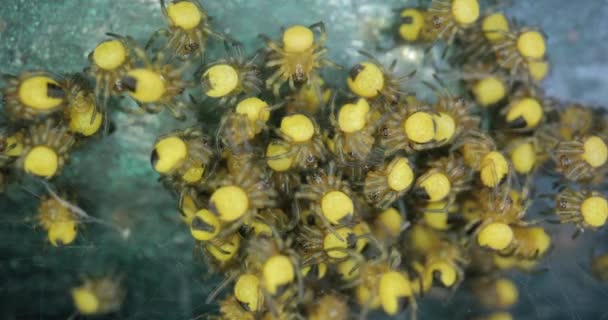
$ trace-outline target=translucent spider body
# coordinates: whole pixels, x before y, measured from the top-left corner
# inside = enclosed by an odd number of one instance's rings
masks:
[[[392,112],[381,125],[379,131],[380,145],[384,147],[386,154],[390,155],[403,150],[407,153],[435,148],[441,145],[435,139],[437,134],[435,118],[431,108],[423,104],[409,105],[399,104],[396,110]]]
[[[325,227],[348,224],[355,218],[355,204],[348,183],[342,179],[341,174],[336,172],[335,165],[331,164],[327,171],[320,170],[317,174],[308,175],[306,179],[307,183],[301,186],[300,190],[295,195],[296,199],[306,200],[311,210],[320,220]]]
[[[464,33],[461,38],[465,45],[463,49],[463,52],[458,54],[458,58],[462,58],[468,63],[474,62],[486,58],[488,54],[492,54],[492,44],[503,39],[505,35],[510,29],[510,24],[508,18],[502,13],[496,12],[482,16],[478,24],[468,32]]]
[[[11,164],[18,158],[20,157],[23,151],[24,133],[23,131],[19,131],[12,133],[8,133],[0,132],[0,169]]]
[[[146,112],[151,113],[159,113],[165,108],[176,118],[180,120],[184,120],[185,116],[183,112],[187,107],[186,103],[182,101],[181,96],[185,89],[192,85],[182,79],[183,73],[189,64],[185,63],[178,67],[176,67],[165,59],[165,55],[161,52],[156,53],[152,59],[151,59],[142,48],[135,46],[133,50],[139,59],[143,61],[144,67],[135,67],[127,72],[120,80],[121,87],[125,89],[138,105],[141,108]]]
[[[181,59],[187,59],[191,57],[203,57],[206,49],[206,44],[209,37],[224,38],[224,36],[213,31],[210,24],[210,20],[206,12],[197,0],[174,0],[166,6],[165,0],[160,0],[161,9],[166,21],[168,25],[168,29],[161,29],[155,32],[149,41],[147,46],[151,46],[157,38],[162,36],[167,38],[166,48]]]
[[[491,278],[481,278],[474,281],[472,285],[472,292],[479,300],[483,305],[489,308],[499,308],[504,309],[509,308],[516,304],[519,296],[519,292],[514,282],[506,278],[499,278],[495,279]]]
[[[559,128],[557,132],[562,139],[567,140],[572,140],[578,137],[586,136],[590,134],[594,124],[594,115],[591,109],[579,104],[569,104],[559,111]]]
[[[158,138],[151,156],[151,164],[156,171],[161,174],[161,179],[165,185],[179,193],[183,192],[189,188],[197,188],[204,180],[208,173],[207,170],[213,158],[213,151],[210,138],[205,135],[200,129],[193,127],[182,130],[178,130]]]
[[[201,82],[204,93],[210,97],[219,99],[219,105],[234,105],[239,98],[255,96],[259,93],[263,84],[257,64],[257,54],[249,60],[245,55],[241,44],[233,44],[231,48],[226,44],[230,56],[221,60],[214,62],[207,66],[201,77]]]
[[[604,254],[594,257],[591,263],[591,269],[592,273],[598,280],[603,281],[608,281],[608,256],[607,254]]]
[[[304,225],[299,229],[297,241],[298,245],[301,249],[302,265],[310,267],[314,266],[317,268],[322,265],[336,264],[347,259],[357,249],[361,250],[364,243],[361,239],[357,240],[357,235],[351,227],[343,227],[332,230],[322,227]]]
[[[505,36],[493,43],[493,49],[496,55],[497,63],[503,68],[509,70],[512,77],[523,79],[542,80],[548,72],[548,64],[546,61],[546,48],[545,37],[540,30],[532,28],[522,28],[510,32],[502,33]]]
[[[68,92],[68,103],[64,111],[64,117],[69,125],[69,128],[72,133],[85,137],[91,136],[98,132],[101,127],[106,115],[100,112],[93,92],[87,80],[81,74],[76,74],[70,78],[66,85]]]
[[[270,117],[272,111],[281,105],[269,106],[267,102],[255,97],[251,97],[242,100],[237,104],[235,109],[226,112],[222,117],[220,124],[220,128],[218,131],[218,139],[226,146],[235,152],[249,152],[252,148],[252,140],[265,129],[267,129],[267,123]]]
[[[213,238],[207,241],[201,241],[198,245],[205,258],[205,260],[208,264],[211,270],[216,271],[225,271],[230,270],[239,264],[238,258],[243,248],[241,237],[238,233],[233,233],[225,235],[219,234]]]
[[[282,43],[280,44],[266,37],[265,36],[266,45],[269,51],[266,60],[265,66],[274,70],[274,72],[266,81],[266,87],[272,90],[275,96],[279,96],[281,87],[284,83],[288,82],[291,89],[295,90],[296,84],[309,83],[317,77],[318,70],[325,66],[336,66],[333,62],[323,57],[326,54],[327,50],[324,46],[327,36],[324,24],[321,21],[308,27],[297,25],[291,27],[285,30],[282,36]],[[318,39],[315,40],[314,30],[318,30]]]
[[[51,114],[60,110],[67,103],[66,90],[62,81],[59,77],[43,71],[38,71],[34,72],[25,72],[17,76],[7,75],[3,75],[4,79],[6,83],[2,90],[4,105],[3,109],[8,118],[14,120],[34,120]]]
[[[472,176],[472,171],[465,165],[463,160],[458,157],[450,156],[435,160],[423,174],[416,179],[416,190],[415,194],[426,200],[433,202],[445,201],[448,206],[453,203],[459,194],[471,188]]]
[[[316,122],[311,118],[303,114],[294,114],[283,117],[281,121],[280,127],[277,133],[281,139],[279,143],[283,144],[288,151],[272,157],[266,157],[270,160],[275,160],[291,158],[291,168],[311,169],[317,167],[318,163],[325,160],[327,151],[320,134],[320,129]]]
[[[76,215],[65,205],[52,197],[40,199],[40,204],[38,208],[38,217],[39,223],[47,233],[48,241],[54,246],[58,246],[69,245],[75,240],[77,235],[79,222]]]
[[[442,240],[435,248],[424,255],[424,287],[429,287],[434,283],[447,288],[456,288],[464,279],[464,268],[469,264],[469,260],[464,251],[461,247],[449,240]]]
[[[229,295],[223,300],[219,303],[220,313],[220,317],[213,317],[209,319],[222,320],[256,320],[255,315],[244,308],[234,295]]]
[[[57,124],[49,119],[43,123],[30,126],[27,134],[24,140],[23,149],[20,157],[17,161],[17,165],[27,173],[36,176],[49,179],[57,175],[61,170],[69,157],[69,153],[75,142],[75,138],[67,132],[67,128]]]
[[[338,112],[338,117],[336,118],[333,112],[329,117],[335,129],[335,134],[333,140],[333,150],[338,157],[340,163],[347,163],[351,162],[360,163],[366,160],[370,154],[375,143],[375,134],[380,121],[375,121],[373,113],[368,103],[365,99],[359,99],[355,104],[351,103],[343,105]]]
[[[551,244],[551,239],[544,229],[541,227],[531,227],[515,226],[512,227],[514,240],[510,247],[499,253],[500,255],[507,256],[514,256],[521,259],[538,260],[547,252]]]
[[[308,309],[308,319],[313,320],[322,320],[326,319],[339,320],[345,320],[349,318],[349,311],[347,302],[345,297],[335,294],[326,294],[321,297],[312,305]]]
[[[551,156],[555,164],[555,169],[567,179],[573,181],[594,181],[601,180],[605,173],[607,168],[606,164],[608,161],[608,147],[602,138],[592,135],[581,138],[577,138],[571,141],[560,141],[552,152]]]
[[[366,176],[364,186],[364,192],[368,202],[379,208],[386,209],[395,201],[408,191],[413,184],[414,180],[414,173],[412,165],[407,158],[401,157],[396,157],[389,162],[384,163],[381,167],[374,170],[369,171]]]
[[[80,314],[88,316],[95,315],[102,315],[118,311],[120,309],[126,294],[126,292],[121,283],[121,279],[109,277],[103,277],[94,279],[86,279],[82,285],[71,290],[71,295],[76,308]]]
[[[608,201],[604,195],[594,191],[575,191],[571,189],[566,189],[557,194],[555,202],[555,212],[558,216],[561,223],[573,223],[581,230],[588,229],[595,230],[605,225],[608,218]]]
[[[123,37],[113,34],[107,34],[115,38],[114,39],[106,40],[98,44],[94,50],[88,55],[89,65],[85,72],[95,79],[95,83],[94,96],[97,101],[97,111],[105,117],[107,102],[111,95],[120,95],[123,89],[120,81],[127,73],[133,67],[134,63],[130,46],[131,39],[127,37]]]
[[[286,106],[287,113],[302,113],[316,115],[321,109],[324,106],[329,102],[332,95],[332,90],[326,86],[325,81],[319,76],[317,75],[307,83],[301,86],[298,90],[287,97]]]
[[[439,39],[445,40],[448,45],[452,44],[457,35],[467,28],[473,26],[479,17],[479,4],[477,0],[433,0],[424,14],[424,20],[421,37],[424,41],[433,42]]]

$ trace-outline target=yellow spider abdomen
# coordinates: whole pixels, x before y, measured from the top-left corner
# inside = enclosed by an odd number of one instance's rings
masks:
[[[448,177],[442,173],[438,172],[430,175],[423,180],[419,182],[420,185],[425,194],[430,202],[435,202],[443,200],[446,196],[450,194],[451,188],[451,183]]]
[[[219,64],[211,67],[204,72],[203,77],[209,80],[210,88],[205,93],[207,96],[215,98],[227,96],[237,88],[239,84],[239,76],[237,70],[229,64]]]
[[[477,102],[483,107],[487,107],[497,103],[503,99],[506,95],[506,86],[503,81],[496,77],[491,76],[486,78],[485,78],[478,81],[473,85],[472,90],[474,96]]]
[[[56,174],[59,168],[59,155],[52,148],[45,146],[36,146],[31,149],[25,157],[24,162],[24,168],[26,173],[32,174],[41,177],[50,178]]]
[[[439,279],[443,286],[448,287],[448,288],[454,285],[458,279],[458,275],[456,269],[452,265],[445,262],[433,262],[427,269],[427,275],[432,276],[435,274],[439,274]]]
[[[183,180],[187,183],[193,184],[199,182],[202,178],[205,171],[205,167],[203,166],[194,166],[190,168],[182,175],[182,180]]]
[[[593,227],[599,227],[603,226],[608,218],[608,201],[604,198],[600,196],[592,196],[585,199],[581,204],[580,211],[583,217],[584,222]]]
[[[434,121],[436,125],[436,128],[434,140],[438,142],[445,142],[450,140],[454,135],[456,131],[456,124],[453,117],[451,115],[444,113],[440,112],[433,116]]]
[[[275,159],[266,159],[267,164],[271,169],[275,171],[280,172],[286,171],[290,169],[293,162],[293,155],[283,156],[279,158]],[[281,144],[272,143],[268,145],[266,152],[266,157],[268,158],[275,157],[288,154],[289,150],[286,146]]]
[[[311,29],[304,26],[299,25],[295,25],[287,29],[283,34],[283,38],[282,38],[284,50],[289,53],[300,53],[305,51],[309,49],[313,46],[314,42],[314,35]]]
[[[523,98],[525,99],[518,100],[512,103],[509,107],[506,117],[508,124],[511,128],[534,128],[539,124],[543,116],[543,109],[540,103],[537,99],[529,98]]]
[[[399,212],[394,208],[389,208],[381,213],[377,218],[383,227],[384,230],[388,232],[390,236],[397,237],[401,232],[401,228],[403,224],[403,219]]]
[[[63,102],[65,93],[63,89],[56,81],[48,77],[42,76],[33,76],[22,81],[19,86],[18,92],[19,100],[25,105],[38,111],[48,111],[57,107]]]
[[[179,167],[187,157],[188,152],[186,143],[180,138],[175,136],[171,136],[162,139],[156,143],[154,150],[151,156],[151,161],[152,165],[156,171],[162,174],[168,173]]]
[[[101,69],[109,71],[114,70],[122,65],[126,61],[127,57],[127,50],[122,42],[117,40],[109,40],[101,43],[94,49],[93,56],[93,60],[96,65]]]
[[[605,143],[600,137],[596,136],[591,136],[584,141],[582,159],[586,162],[592,167],[596,168],[604,165],[608,159],[608,148]]]
[[[334,190],[326,193],[321,199],[321,212],[328,221],[333,224],[338,224],[341,220],[345,218],[353,215],[354,207],[353,201],[343,192]]]
[[[343,105],[339,112],[338,119],[338,123],[340,130],[347,133],[351,133],[362,130],[365,126],[367,122],[368,112],[369,114],[370,107],[368,103],[365,99],[360,99],[354,104],[347,104]]]
[[[249,121],[254,122],[260,120],[264,122],[268,121],[270,114],[270,109],[268,104],[264,101],[256,97],[253,97],[244,99],[237,104],[236,109],[236,113],[241,114],[247,115]]]
[[[396,271],[390,271],[385,273],[380,278],[379,289],[379,297],[383,309],[388,315],[393,316],[397,314],[403,306],[400,300],[404,298],[412,296],[412,290],[409,279],[401,273]]]
[[[186,30],[190,30],[194,28],[199,25],[203,17],[202,13],[199,9],[194,3],[187,1],[181,1],[179,2],[171,3],[166,8],[168,17],[173,25],[182,29]]]
[[[316,279],[323,279],[327,272],[327,265],[325,263],[321,263],[314,265],[316,270],[313,274],[317,273],[316,274]],[[304,277],[305,275],[305,277],[313,270],[313,266],[307,266],[303,267],[301,272]]]
[[[514,234],[512,228],[506,224],[497,222],[494,222],[487,225],[482,228],[477,236],[477,241],[480,246],[488,247],[494,250],[500,251],[508,247],[511,243],[514,237]]]
[[[190,230],[192,235],[196,240],[203,241],[207,241],[212,239],[219,233],[220,229],[220,221],[214,214],[207,210],[203,209],[195,213],[193,218],[190,223]]]
[[[539,59],[545,56],[546,49],[545,40],[543,35],[537,31],[528,31],[521,34],[517,39],[517,48],[521,55],[526,58],[535,59]]]
[[[263,296],[259,289],[260,281],[255,275],[251,274],[242,274],[238,279],[235,284],[234,289],[234,297],[242,304],[240,305],[245,305],[246,311],[256,312],[261,306],[263,302]]]
[[[528,61],[527,63],[529,72],[532,79],[536,81],[540,81],[544,79],[547,75],[549,71],[549,63],[546,61]]]
[[[533,143],[528,142],[517,145],[511,152],[511,161],[516,172],[523,174],[527,174],[531,172],[534,167],[536,163],[536,154]]]
[[[424,112],[416,112],[405,120],[404,125],[404,129],[408,139],[414,142],[419,143],[427,143],[433,140],[436,131],[435,127],[435,123],[433,117],[430,113]]]
[[[279,291],[280,287],[287,285],[295,280],[295,273],[293,264],[287,256],[281,255],[275,255],[270,258],[264,263],[263,270],[263,280],[265,288],[271,295],[275,295]]]
[[[228,242],[224,243],[218,247],[214,245],[210,245],[207,247],[209,252],[213,257],[219,261],[224,262],[229,260],[236,255],[240,246],[240,237],[238,234],[234,234]]]
[[[63,245],[67,245],[73,242],[77,235],[77,222],[73,220],[66,220],[64,221],[59,221],[52,224],[48,230],[48,239],[52,245],[56,247]]]
[[[218,214],[221,220],[230,222],[240,218],[247,212],[249,205],[249,199],[247,193],[241,188],[237,186],[231,185],[227,186],[221,187],[213,193],[210,199],[210,203]]]
[[[313,123],[307,116],[300,114],[296,114],[291,116],[287,116],[282,119],[280,127],[281,132],[283,133],[291,139],[296,142],[305,142],[310,140],[313,136],[315,132],[315,128]]]
[[[423,218],[426,224],[430,227],[437,230],[446,230],[449,228],[448,221],[448,215],[447,208],[448,204],[444,201],[430,202],[426,207]]]
[[[143,103],[158,102],[163,96],[166,90],[164,81],[161,75],[154,71],[146,69],[134,69],[127,73],[127,75],[122,80],[123,85],[128,89],[129,94],[136,100]]]
[[[507,19],[504,14],[500,13],[494,13],[484,18],[482,22],[482,29],[486,38],[490,41],[495,41],[504,39],[505,35],[509,30],[509,23]]]
[[[97,111],[94,104],[95,103],[93,99],[87,99],[87,97],[83,95],[79,95],[70,105],[70,119],[69,126],[71,131],[86,136],[90,136],[96,133],[101,126],[103,118],[103,114]]]
[[[509,165],[506,159],[501,153],[496,151],[492,151],[483,157],[480,168],[480,174],[481,180],[484,185],[488,187],[494,187],[501,183],[504,178],[509,172]]]
[[[396,162],[392,163],[392,165],[389,169],[389,173],[387,177],[387,181],[390,188],[395,191],[400,192],[410,187],[414,179],[414,173],[411,166],[406,158],[399,158]]]
[[[356,65],[351,69],[349,77],[347,79],[347,83],[351,91],[357,95],[366,98],[373,98],[377,96],[384,87],[384,83],[385,81],[383,72],[378,66],[370,62],[363,62]]]
[[[21,142],[21,138],[18,137],[19,133],[11,136],[7,137],[5,141],[6,147],[3,153],[4,155],[12,157],[17,157],[21,156],[23,149],[23,143]]]
[[[99,310],[99,306],[100,302],[97,296],[90,289],[81,287],[72,289],[71,294],[75,305],[79,313],[86,315],[90,315],[95,314]]]
[[[343,261],[338,264],[337,269],[337,270],[340,275],[342,280],[347,281],[349,281],[357,277],[358,273],[358,260],[357,260],[353,258],[349,258],[349,259]]]
[[[348,228],[342,228],[335,230],[335,235],[332,231],[326,235],[323,240],[323,249],[329,257],[336,259],[340,259],[344,258],[348,256],[347,250],[356,244],[351,241],[351,239],[356,236],[352,229]]]
[[[401,20],[401,24],[399,27],[399,33],[402,38],[407,41],[417,41],[419,37],[421,31],[424,25],[424,19],[423,15],[419,10],[410,8],[403,10],[400,14]]]
[[[479,4],[477,0],[453,0],[451,9],[454,20],[460,25],[468,25],[474,23],[479,17]]]
[[[502,278],[496,281],[495,285],[497,300],[498,307],[503,308],[508,308],[512,306],[517,303],[519,294],[516,286],[511,280]]]

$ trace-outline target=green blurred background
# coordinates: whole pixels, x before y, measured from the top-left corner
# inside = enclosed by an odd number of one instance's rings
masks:
[[[74,312],[68,291],[86,275],[123,274],[128,293],[123,309],[107,319],[188,319],[217,309],[204,303],[206,296],[217,284],[217,279],[207,274],[197,258],[190,235],[178,219],[175,201],[161,186],[149,164],[149,154],[156,136],[187,124],[175,122],[168,114],[137,116],[115,113],[116,132],[105,139],[96,139],[77,150],[56,185],[76,196],[79,205],[91,215],[130,229],[129,237],[123,238],[114,230],[92,223],[82,228],[75,245],[55,249],[45,241],[45,233],[35,227],[36,199],[15,185],[0,197],[0,319],[66,319]],[[46,69],[62,73],[81,71],[85,65],[88,52],[110,32],[131,35],[142,43],[153,32],[164,25],[157,0],[2,0],[0,7],[0,71],[10,73],[31,69]],[[280,27],[292,24],[311,24],[322,19],[328,27],[330,58],[347,67],[360,58],[355,50],[363,49],[389,58],[412,51],[407,47],[400,47],[387,53],[382,48],[393,48],[391,32],[395,17],[392,9],[417,5],[415,1],[301,0],[209,0],[202,3],[212,17],[214,28],[244,42],[249,54],[263,45],[257,37],[261,32],[277,39]],[[541,26],[546,31],[552,68],[546,87],[549,94],[564,99],[600,105],[608,102],[608,0],[536,0],[515,2],[506,11],[526,24]],[[537,274],[514,276],[520,288],[520,302],[514,310],[515,319],[608,319],[608,286],[598,283],[590,276],[588,264],[593,250],[607,250],[605,232],[584,234],[575,241],[570,240],[573,228],[548,226],[557,246],[542,265],[548,270]],[[458,295],[448,301],[426,296],[419,314],[420,319],[468,319],[480,312],[467,295]],[[221,43],[211,43],[211,58],[222,52]],[[37,184],[31,182],[29,188],[41,194],[44,190]]]

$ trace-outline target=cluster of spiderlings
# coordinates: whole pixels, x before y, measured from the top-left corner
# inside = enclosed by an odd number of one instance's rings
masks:
[[[601,111],[545,97],[539,82],[549,73],[544,34],[537,28],[518,26],[499,12],[483,12],[477,0],[433,0],[426,8],[407,8],[399,13],[397,37],[428,49],[443,42],[447,59],[464,89],[459,95],[446,90],[440,70],[432,87],[436,97],[430,101],[419,100],[401,75],[368,54],[342,76],[349,92],[340,92],[326,84],[320,70],[339,66],[325,58],[327,34],[323,23],[287,26],[277,40],[265,35],[263,53],[248,57],[238,42],[212,30],[207,14],[197,1],[179,0],[160,2],[168,27],[157,31],[144,47],[132,38],[111,34],[93,50],[83,74],[64,77],[45,72],[26,72],[18,76],[8,76],[3,91],[5,113],[10,122],[0,141],[1,183],[14,169],[48,180],[58,175],[74,145],[108,126],[107,108],[117,96],[129,95],[144,112],[156,113],[166,109],[178,119],[184,119],[191,108],[221,107],[221,118],[217,127],[205,122],[158,137],[150,158],[164,185],[177,196],[179,210],[211,272],[221,272],[227,279],[210,297],[214,299],[222,288],[230,288],[219,303],[219,319],[346,319],[378,310],[394,317],[408,308],[415,315],[417,300],[432,290],[456,290],[463,282],[487,309],[497,313],[479,315],[485,319],[511,319],[508,311],[518,300],[517,286],[502,275],[506,269],[533,270],[552,244],[541,222],[525,217],[535,194],[534,186],[542,168],[561,178],[550,208],[559,222],[574,224],[579,231],[602,228],[608,217],[608,201],[595,186],[606,177],[608,119]],[[99,314],[118,310],[125,292],[116,279],[89,280],[71,292],[81,314]],[[52,245],[69,244],[75,240],[79,216],[59,197],[42,198],[39,219]],[[194,68],[203,59],[209,36],[225,42],[228,57]],[[591,266],[598,278],[606,279],[608,259],[600,255]],[[186,91],[197,91],[207,97],[201,105],[187,99]]]
[[[417,298],[436,288],[456,289],[466,278],[469,289],[487,309],[498,312],[480,316],[495,319],[509,319],[508,309],[518,301],[517,287],[500,273],[507,269],[532,270],[549,249],[552,241],[540,223],[524,218],[531,202],[537,169],[544,166],[567,179],[569,187],[556,193],[554,211],[561,222],[572,222],[580,228],[595,229],[604,225],[608,214],[607,200],[598,191],[585,191],[602,180],[606,169],[605,118],[593,116],[600,112],[576,105],[564,105],[543,96],[539,83],[548,72],[544,35],[538,29],[513,25],[501,12],[481,15],[478,1],[432,1],[427,9],[403,9],[398,30],[403,40],[429,47],[441,40],[449,47],[448,59],[466,89],[462,95],[451,94],[444,86],[440,74],[434,86],[435,101],[420,101],[406,84],[407,76],[399,76],[368,53],[344,76],[349,92],[340,94],[328,87],[319,70],[336,65],[324,58],[326,34],[323,24],[286,26],[279,42],[264,35],[266,51],[248,59],[237,45],[234,56],[204,66],[200,81],[204,93],[225,108],[217,131],[199,125],[159,137],[152,154],[152,163],[165,185],[179,196],[179,209],[210,269],[227,275],[219,289],[231,288],[220,302],[220,319],[294,318],[345,319],[378,309],[394,317],[408,305],[415,315]]]

